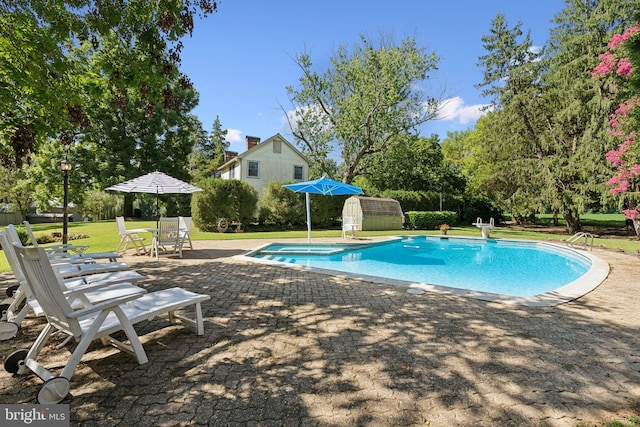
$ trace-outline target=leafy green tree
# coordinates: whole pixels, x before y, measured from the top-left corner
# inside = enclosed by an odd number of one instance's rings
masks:
[[[398,138],[382,152],[375,156],[367,170],[368,181],[379,191],[390,189],[394,190],[423,191],[450,194],[463,193],[465,185],[464,181],[458,173],[443,162],[442,149],[437,135],[432,135],[429,139],[410,135]]]
[[[530,162],[528,158],[522,159],[521,147],[516,144],[502,144],[502,132],[497,132],[496,129],[507,129],[514,123],[502,122],[507,115],[501,111],[488,113],[477,121],[474,129],[463,132],[450,133],[442,144],[442,150],[445,157],[445,163],[450,163],[466,180],[466,195],[489,200],[520,222],[527,220],[539,207],[538,200],[535,195],[539,182],[532,178],[532,168],[539,162]]]
[[[171,108],[164,108],[165,99],[146,93],[144,88],[132,88],[124,92],[107,80],[99,77],[93,81],[92,95],[83,100],[87,116],[92,124],[91,128],[76,137],[76,143],[69,148],[71,158],[78,166],[73,172],[73,176],[84,181],[84,188],[97,187],[101,188],[157,170],[161,171],[185,181],[189,181],[188,158],[195,145],[206,137],[200,121],[189,112],[198,104],[198,94],[193,88],[183,85],[179,78],[167,83],[171,89]],[[189,209],[189,196],[162,195],[160,200],[167,205],[168,212],[187,214]],[[105,56],[112,40],[104,40],[105,50],[87,58],[87,68],[95,76],[100,76],[107,60]],[[126,193],[124,215],[132,216],[134,195]],[[113,93],[117,93],[118,103],[113,102]],[[116,45],[113,50],[120,52],[120,47]]]
[[[174,95],[166,80],[179,80],[187,87],[190,83],[187,77],[180,75],[178,68],[182,46],[180,38],[193,32],[195,15],[205,16],[217,10],[217,3],[211,0],[200,0],[136,2],[80,0],[70,3],[64,0],[14,0],[0,3],[0,110],[4,112],[0,118],[0,140],[3,163],[21,166],[26,157],[37,150],[39,144],[49,138],[59,138],[64,144],[69,144],[77,132],[83,132],[93,124],[88,120],[83,102],[83,95],[90,96],[94,80],[87,72],[78,56],[69,54],[82,49],[89,55],[102,54],[113,59],[101,69],[101,76],[118,90],[113,93],[112,102],[119,103],[121,94],[135,88],[148,96],[164,99],[164,108],[172,108]],[[109,39],[118,41],[105,46],[102,41]],[[113,55],[114,46],[118,46],[117,55]]]
[[[10,203],[14,209],[21,214],[22,220],[25,221],[30,210],[30,205],[33,200],[32,196],[35,190],[35,184],[33,180],[29,179],[27,171],[23,169],[19,169],[15,167],[2,167],[0,170],[0,193],[5,201]]]
[[[436,68],[438,59],[435,53],[426,53],[424,49],[419,47],[415,39],[406,38],[399,45],[383,39],[377,44],[361,35],[361,43],[350,50],[342,45],[331,59],[331,67],[320,74],[315,70],[309,53],[298,54],[295,59],[303,74],[299,81],[299,87],[286,87],[290,100],[295,108],[290,120],[290,126],[296,141],[312,162],[322,165],[334,149],[339,150],[343,164],[343,181],[349,183],[359,174],[363,172],[363,161],[366,157],[381,152],[395,137],[408,133],[421,124],[435,117],[439,103],[437,99],[416,89],[428,79],[428,73]],[[324,169],[329,177],[331,171]]]
[[[194,180],[198,180],[209,177],[214,177],[217,168],[224,163],[224,153],[228,148],[230,143],[226,141],[227,130],[223,130],[218,116],[217,116],[213,123],[212,130],[208,137],[204,137],[199,139],[194,147],[193,151],[190,156],[190,170]]]

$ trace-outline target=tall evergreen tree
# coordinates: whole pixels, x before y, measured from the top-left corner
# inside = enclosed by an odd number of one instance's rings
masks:
[[[627,26],[632,20],[632,13],[638,1],[616,0],[568,0],[566,6],[554,19],[555,26],[552,30],[548,46],[548,71],[544,77],[545,88],[544,101],[550,107],[545,136],[548,154],[544,158],[546,201],[550,208],[563,214],[569,233],[581,230],[580,214],[591,208],[598,208],[606,192],[605,182],[610,166],[603,160],[606,152],[612,148],[612,140],[607,131],[607,124],[613,105],[606,96],[605,83],[591,78],[589,73],[597,64],[597,56],[605,51],[607,42],[613,33]]]

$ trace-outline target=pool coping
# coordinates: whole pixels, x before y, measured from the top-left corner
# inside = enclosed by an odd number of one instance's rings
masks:
[[[464,289],[418,282],[414,282],[355,273],[344,272],[322,268],[305,266],[258,258],[251,256],[264,248],[277,242],[272,242],[253,249],[245,254],[232,256],[234,259],[307,271],[344,278],[367,281],[382,284],[407,288],[407,291],[423,291],[460,296],[486,301],[532,307],[551,307],[577,299],[590,292],[601,284],[609,276],[610,266],[606,261],[585,250],[564,246],[549,242],[531,240],[482,238],[459,236],[428,236],[450,240],[456,239],[471,240],[487,240],[497,242],[510,242],[525,243],[549,247],[555,250],[570,252],[588,259],[591,264],[591,268],[579,278],[555,290],[541,294],[527,297],[519,297]],[[402,236],[394,236],[379,242],[369,242],[361,244],[383,244],[393,240],[402,238]],[[332,245],[345,246],[338,243],[317,243],[328,246]],[[303,242],[296,245],[305,245]],[[417,295],[420,293],[411,292]]]

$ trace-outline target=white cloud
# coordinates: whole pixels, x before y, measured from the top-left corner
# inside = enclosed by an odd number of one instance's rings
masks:
[[[242,140],[242,131],[235,129],[229,128],[228,127],[227,132],[225,139],[228,142],[232,143],[241,142]]]
[[[455,121],[460,124],[465,124],[475,121],[486,114],[487,110],[484,109],[490,105],[488,104],[479,104],[466,106],[463,99],[460,97],[453,97],[443,101],[441,109],[438,112],[437,119],[447,121]]]

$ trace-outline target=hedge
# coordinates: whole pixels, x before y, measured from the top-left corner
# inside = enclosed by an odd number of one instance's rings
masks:
[[[446,223],[450,225],[457,223],[457,213],[450,211],[410,211],[405,213],[405,227],[416,229],[433,230],[438,229],[441,224]]]

